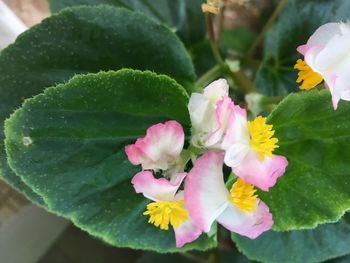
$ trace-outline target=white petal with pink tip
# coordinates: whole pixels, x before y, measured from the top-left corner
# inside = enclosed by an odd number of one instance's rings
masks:
[[[138,138],[135,144],[129,145],[125,148],[126,153],[130,162],[135,165],[141,164],[143,169],[151,169],[156,170],[160,169],[165,170],[177,159],[183,149],[184,141],[184,132],[182,127],[177,121],[170,121],[163,123],[159,123],[148,128],[145,138]]]
[[[222,170],[223,166],[223,153],[213,151],[209,151],[195,161],[195,165],[189,173],[185,182],[185,201],[188,207],[189,212],[196,225],[205,232],[209,232],[212,224],[220,213],[227,207],[228,194],[229,194],[224,183]]]
[[[154,177],[152,171],[143,171],[136,174],[133,178],[131,182],[133,184],[134,188],[137,193],[142,193],[145,197],[154,201],[171,201],[175,199],[175,195],[183,180],[186,176],[186,173],[181,173],[176,175],[176,179],[171,182],[164,178],[160,178],[158,179]]]

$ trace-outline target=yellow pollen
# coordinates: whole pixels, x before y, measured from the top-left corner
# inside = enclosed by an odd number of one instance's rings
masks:
[[[163,201],[153,202],[147,205],[147,210],[142,214],[151,216],[147,222],[153,224],[163,230],[168,230],[170,223],[174,227],[179,227],[180,223],[185,222],[188,218],[188,212],[183,207],[185,203],[183,199],[178,201]]]
[[[261,116],[257,116],[252,122],[248,121],[248,128],[250,135],[251,139],[250,143],[252,147],[258,151],[260,159],[264,161],[265,155],[266,155],[270,157],[272,156],[272,152],[279,146],[277,144],[279,139],[271,137],[273,136],[275,132],[272,128],[274,127],[271,125],[266,124],[266,118]]]
[[[313,71],[310,66],[307,65],[302,59],[298,59],[294,67],[295,69],[299,70],[298,77],[296,81],[297,83],[301,83],[300,88],[305,90],[309,90],[313,88],[323,81],[323,79],[321,75]]]
[[[257,202],[257,195],[255,195],[256,190],[251,184],[247,183],[241,179],[239,177],[236,182],[232,185],[232,187],[230,191],[230,201],[237,207],[241,210],[245,212],[251,212],[255,210],[256,210]]]

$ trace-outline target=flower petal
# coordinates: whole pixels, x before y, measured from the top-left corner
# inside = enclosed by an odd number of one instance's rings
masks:
[[[164,178],[156,179],[151,171],[143,171],[136,174],[133,178],[131,182],[133,184],[134,188],[137,193],[142,193],[145,197],[154,201],[171,201],[174,199],[175,195],[183,180],[186,176],[186,173],[180,173],[176,175],[175,179],[171,182]]]
[[[251,239],[254,239],[264,232],[272,228],[273,222],[272,215],[269,211],[269,209],[265,203],[260,200],[259,199],[256,210],[252,212],[245,212],[241,210],[234,205],[230,203],[227,208],[223,212],[217,219],[218,222],[226,228],[231,231],[247,237]]]
[[[338,35],[342,34],[342,23],[326,23],[318,28],[311,36],[307,42],[308,47],[309,46],[326,46],[331,39],[336,35]]]
[[[230,148],[225,152],[224,163],[228,166],[232,168],[235,168],[239,166],[246,156],[250,150],[250,148],[248,145],[244,144],[240,144],[236,143],[238,144],[232,144]]]
[[[194,166],[187,176],[185,183],[185,202],[188,207],[189,213],[194,223],[202,230],[209,233],[212,224],[216,218],[226,207],[228,202],[229,194],[224,183],[222,170],[223,168],[223,160],[224,158],[223,153],[214,151],[209,151],[195,161]]]
[[[174,227],[175,236],[176,240],[176,247],[181,247],[185,245],[187,243],[189,243],[195,240],[200,236],[202,232],[193,222],[192,218],[189,216],[187,221],[181,224],[177,227]],[[175,200],[182,199],[184,199],[183,192],[184,191],[179,191],[176,195]],[[187,206],[185,204],[184,208],[187,210]]]
[[[189,101],[188,107],[191,120],[192,128],[193,126],[194,131],[206,132],[210,132],[213,128],[213,124],[215,116],[214,117],[215,113],[214,105],[206,98],[201,94],[197,93],[192,93],[192,94]]]
[[[195,240],[200,236],[202,232],[193,222],[191,218],[190,217],[187,221],[181,224],[178,227],[174,227],[175,236],[176,242],[176,247],[181,247],[188,243],[189,243]]]
[[[213,103],[215,104],[217,102],[223,97],[226,96],[228,96],[229,92],[229,87],[228,83],[226,79],[219,79],[211,83],[205,88],[204,89],[203,95]]]
[[[135,165],[140,164],[142,165],[143,169],[152,169],[156,170],[159,169],[166,170],[170,163],[174,162],[181,152],[184,144],[184,132],[182,127],[177,121],[168,121],[168,122],[156,124],[148,128],[145,138],[139,138],[134,145],[128,145],[125,149],[129,161]]]
[[[246,110],[239,107],[239,106],[235,105],[233,109],[233,111],[228,122],[228,126],[227,129],[222,145],[223,149],[227,150],[234,144],[244,144],[249,145],[250,143],[250,137],[249,132],[247,126],[247,114]]]
[[[287,158],[278,155],[274,155],[271,157],[265,156],[264,160],[261,160],[259,156],[257,151],[251,149],[243,160],[239,166],[232,169],[234,173],[245,181],[265,191],[268,191],[270,187],[274,186],[277,180],[277,178],[283,175],[288,164]]]
[[[230,117],[233,113],[235,106],[233,102],[230,97],[226,96],[219,100],[216,105],[215,116],[215,118],[216,126],[209,135],[205,143],[205,146],[208,147],[216,148],[220,148],[220,146],[215,144],[221,143],[221,142],[226,131],[228,126]]]

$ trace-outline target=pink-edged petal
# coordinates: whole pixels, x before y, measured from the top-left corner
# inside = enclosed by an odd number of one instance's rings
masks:
[[[206,141],[205,146],[208,147],[212,146],[218,143],[223,139],[223,135],[224,135],[227,129],[229,122],[230,116],[233,114],[235,106],[233,102],[230,97],[226,96],[225,96],[220,100],[218,101],[216,105],[215,116],[216,127],[215,128],[209,135]]]
[[[234,144],[244,144],[249,145],[250,143],[250,137],[249,132],[247,126],[247,114],[246,110],[239,107],[239,106],[235,105],[233,109],[233,111],[229,118],[228,125],[225,135],[223,139],[222,146],[223,149],[227,150]]]
[[[231,231],[247,237],[251,239],[255,239],[264,232],[272,228],[273,222],[272,215],[269,211],[269,209],[265,203],[260,200],[259,199],[256,210],[252,212],[245,212],[241,210],[234,205],[230,203],[227,208],[223,212],[217,219],[218,222],[226,228]]]
[[[349,67],[349,53],[348,48],[350,44],[350,34],[345,35],[337,35],[332,38],[328,43],[318,54],[315,60],[315,67],[321,72],[325,74],[330,74],[330,72],[334,72],[341,73],[342,69],[346,69],[344,73],[348,73]]]
[[[128,145],[125,147],[125,151],[129,161],[134,165],[138,165],[147,161],[147,158],[143,152],[137,147],[133,144],[132,145]]]
[[[229,92],[229,87],[228,82],[224,79],[219,79],[209,84],[204,90],[203,95],[211,101],[213,102],[211,103],[215,103],[218,101],[224,96],[228,96]]]
[[[137,193],[142,193],[145,197],[154,201],[171,201],[174,199],[175,195],[183,180],[186,176],[186,173],[181,173],[176,176],[176,180],[173,182],[168,181],[167,179],[163,178],[158,179],[154,177],[152,171],[143,171],[136,174],[133,178],[131,182],[133,184],[134,188]]]
[[[177,227],[174,227],[175,236],[176,240],[176,247],[181,247],[185,245],[187,243],[189,243],[195,240],[200,236],[202,232],[193,222],[191,217],[189,216],[187,221],[181,224]],[[175,200],[179,200],[184,199],[184,195],[183,191],[179,191],[175,196]],[[186,203],[184,207],[187,211],[187,208]]]
[[[297,47],[297,50],[300,54],[305,55],[308,50],[309,50],[310,46],[306,44],[305,45],[301,45]]]
[[[156,124],[148,128],[145,138],[139,138],[134,145],[128,145],[125,149],[127,156],[131,163],[135,164],[141,164],[144,169],[152,169],[156,170],[159,169],[166,170],[170,163],[174,162],[181,152],[184,144],[184,132],[182,127],[177,121],[168,121],[168,122]]]
[[[264,160],[261,160],[256,150],[251,150],[242,161],[239,166],[232,169],[234,173],[245,181],[259,188],[264,191],[268,191],[270,187],[274,186],[278,178],[283,175],[288,164],[288,161],[285,157],[277,155],[273,155],[272,157],[265,156]]]
[[[229,194],[224,183],[222,170],[223,168],[223,160],[224,158],[223,153],[214,151],[209,151],[197,159],[192,169],[188,174],[185,183],[185,201],[189,211],[189,213],[195,225],[205,232],[209,232],[212,224],[216,218],[226,207],[228,202]]]
[[[193,126],[194,131],[206,132],[210,132],[213,128],[213,123],[215,118],[215,114],[214,105],[206,98],[201,94],[197,93],[192,93],[192,94],[189,101],[188,108],[191,120],[192,128]]]
[[[326,46],[328,43],[334,36],[342,34],[341,23],[326,23],[318,28],[311,36],[307,42],[307,45],[312,46]]]
[[[325,47],[321,46],[310,46],[305,54],[304,59],[307,65],[310,66],[313,71],[318,73],[323,76],[325,74],[317,67],[317,63],[316,62],[319,54],[322,50]]]
[[[237,143],[238,144],[232,144],[230,148],[225,152],[224,163],[228,166],[232,168],[235,168],[239,166],[246,156],[250,150],[250,148],[249,146],[245,144],[241,144]]]
[[[190,217],[189,217],[187,221],[179,225],[178,227],[174,227],[175,236],[176,240],[176,247],[181,247],[185,245],[187,243],[189,243],[195,240],[201,235],[202,231],[195,225]]]

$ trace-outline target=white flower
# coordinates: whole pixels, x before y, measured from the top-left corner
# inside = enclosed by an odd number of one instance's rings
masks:
[[[301,45],[297,49],[304,57],[305,62],[299,59],[295,67],[300,70],[297,82],[303,82],[300,88],[307,89],[311,89],[324,80],[330,90],[334,109],[336,109],[340,99],[350,101],[350,54],[349,50],[350,42],[350,23],[328,23],[318,28],[309,39],[305,45]]]

